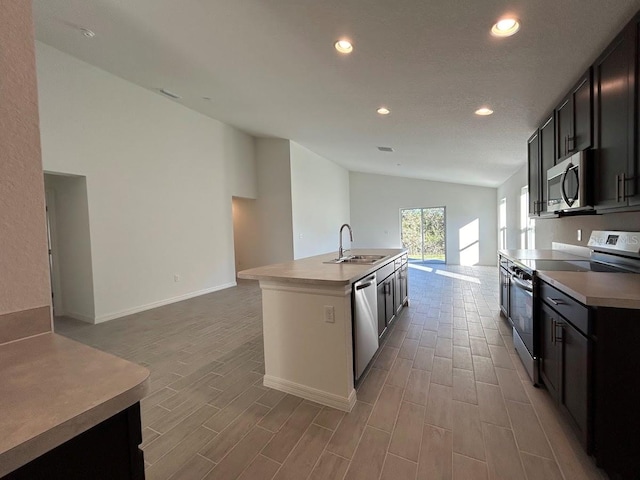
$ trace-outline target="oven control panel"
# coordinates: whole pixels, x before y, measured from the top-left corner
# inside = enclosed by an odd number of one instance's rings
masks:
[[[588,244],[592,250],[597,251],[617,253],[623,255],[640,256],[640,232],[606,231],[592,231]]]

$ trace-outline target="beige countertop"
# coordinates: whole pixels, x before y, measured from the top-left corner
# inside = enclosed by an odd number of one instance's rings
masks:
[[[593,306],[635,309],[640,309],[640,275],[631,273],[581,272],[551,271],[537,271],[538,277],[587,306]]]
[[[584,260],[589,258],[569,253],[563,250],[543,249],[526,249],[522,250],[518,249],[519,250],[499,250],[498,253],[509,258],[517,260]]]
[[[347,263],[335,264],[322,263],[337,257],[335,252],[307,258],[245,270],[238,273],[238,277],[244,279],[280,281],[296,283],[332,285],[336,286],[349,284],[376,270],[390,261],[406,252],[406,249],[357,249],[347,252],[351,255],[385,255],[385,258],[373,264],[351,264]]]
[[[146,393],[149,371],[145,368],[53,333],[48,333],[0,345],[0,477],[12,471],[141,400]]]

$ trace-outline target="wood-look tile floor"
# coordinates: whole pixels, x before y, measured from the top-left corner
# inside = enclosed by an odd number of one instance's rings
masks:
[[[494,267],[431,266],[410,268],[410,307],[399,317],[358,390],[358,402],[349,415],[261,386],[264,373],[260,291],[256,282],[242,282],[236,287],[97,325],[88,325],[65,317],[55,318],[56,332],[149,367],[151,371],[150,392],[141,402],[146,470],[148,480],[229,480],[310,479],[315,480],[490,479],[567,480],[607,478],[588,458],[545,391],[532,386],[513,349],[510,329],[498,312],[498,270]]]

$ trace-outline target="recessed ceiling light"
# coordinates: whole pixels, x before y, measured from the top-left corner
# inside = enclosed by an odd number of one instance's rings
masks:
[[[173,99],[181,99],[181,96],[178,95],[174,93],[163,88],[159,89],[159,91],[164,95]]]
[[[353,46],[351,42],[347,40],[343,39],[341,39],[336,42],[334,46],[337,51],[341,53],[347,54],[352,52],[353,50]]]
[[[96,34],[92,31],[88,29],[84,28],[80,28],[82,35],[88,38],[94,38]]]
[[[520,24],[518,20],[511,17],[500,19],[492,28],[491,31],[492,35],[500,37],[506,37],[514,35],[520,29]]]
[[[386,115],[390,114],[390,110],[388,108],[384,107],[381,107],[377,109],[377,113],[381,115]]]
[[[492,110],[488,108],[484,107],[475,111],[475,114],[481,116],[486,116],[490,115],[494,113],[493,110]]]

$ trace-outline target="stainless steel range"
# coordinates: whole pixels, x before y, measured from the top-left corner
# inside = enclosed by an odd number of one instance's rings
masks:
[[[540,328],[536,306],[540,295],[536,270],[557,271],[631,273],[640,273],[640,233],[632,232],[594,231],[589,240],[590,258],[568,255],[566,260],[542,259],[529,259],[509,258],[508,267],[510,276],[509,299],[510,321],[513,327],[513,339],[515,348],[534,384],[539,384]]]

